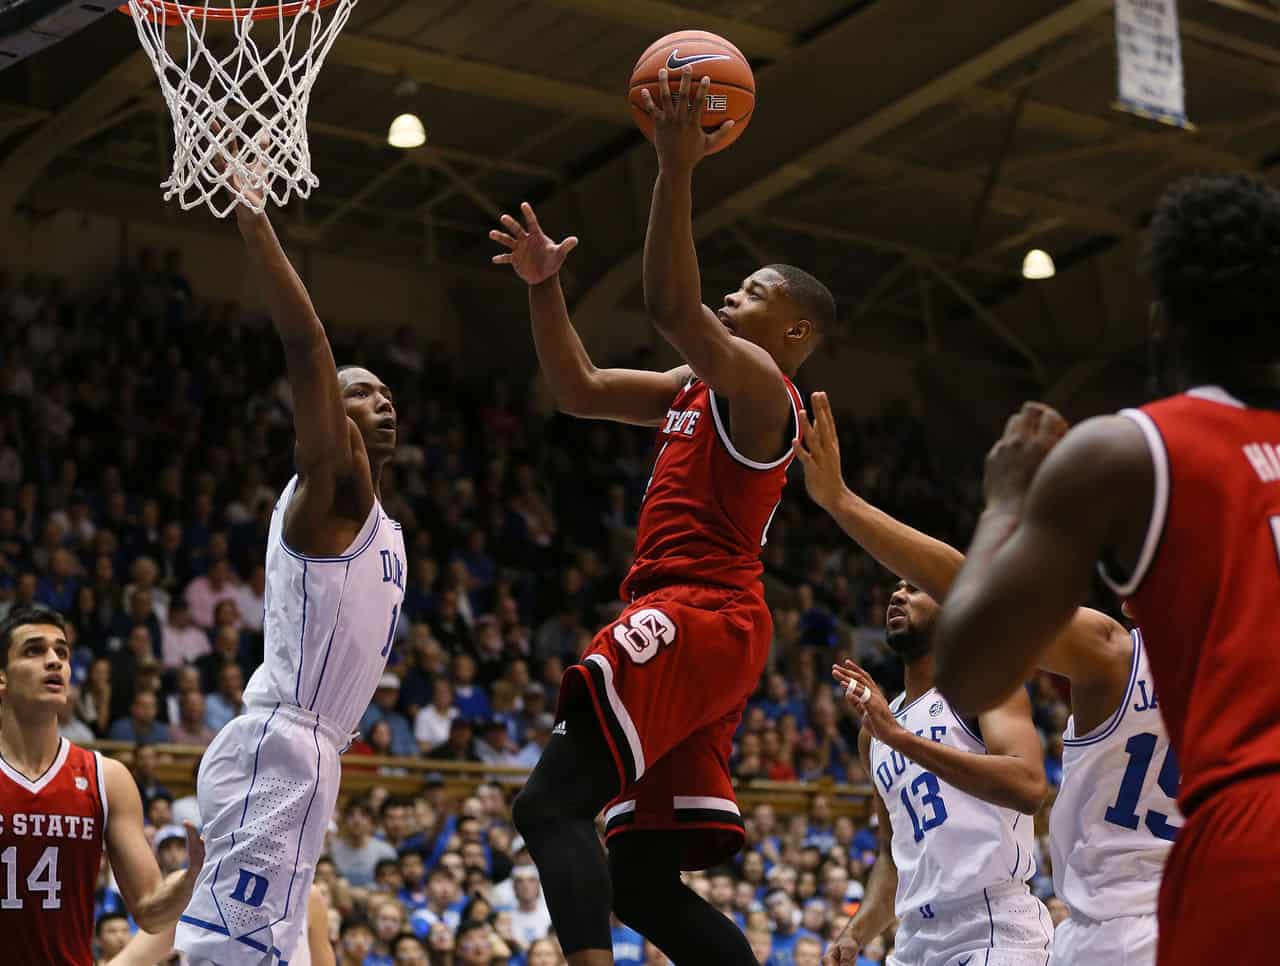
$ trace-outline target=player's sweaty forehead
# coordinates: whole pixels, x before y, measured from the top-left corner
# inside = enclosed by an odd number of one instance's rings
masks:
[[[362,386],[369,389],[376,390],[388,398],[391,398],[392,394],[390,390],[378,377],[368,370],[360,367],[349,367],[339,371],[338,376],[340,385],[344,393],[357,386]]]

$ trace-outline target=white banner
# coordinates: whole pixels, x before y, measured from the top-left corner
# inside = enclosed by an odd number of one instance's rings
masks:
[[[1115,24],[1118,61],[1118,107],[1135,114],[1182,127],[1190,126],[1186,118],[1177,0],[1115,0]]]

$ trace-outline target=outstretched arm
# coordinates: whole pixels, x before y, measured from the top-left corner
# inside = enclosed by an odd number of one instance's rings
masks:
[[[877,818],[878,853],[867,883],[864,896],[858,910],[847,925],[845,934],[834,942],[824,958],[824,966],[854,966],[861,949],[887,929],[894,919],[898,873],[892,852],[892,826],[889,814],[879,793],[873,789],[873,808]],[[858,735],[859,754],[867,774],[872,774],[870,758],[870,731],[864,728]]]
[[[1024,689],[1018,689],[1001,705],[978,717],[986,754],[972,754],[910,732],[898,722],[870,674],[849,660],[833,669],[833,676],[847,690],[852,682],[855,693],[845,699],[861,716],[864,730],[961,791],[990,803],[1034,815],[1048,792],[1040,739],[1032,721],[1030,701]]]
[[[790,419],[791,405],[776,364],[766,350],[735,335],[704,305],[692,223],[692,176],[695,166],[731,130],[731,121],[709,135],[700,126],[710,78],[692,86],[690,68],[682,70],[678,95],[672,98],[666,68],[659,71],[659,105],[644,91],[645,108],[654,119],[659,172],[654,189],[644,252],[644,291],[646,308],[661,334],[677,349],[702,381],[732,402],[736,444],[740,428],[746,441],[763,436],[763,445],[747,445],[765,459],[776,455],[776,434]]]
[[[204,845],[191,823],[186,823],[189,862],[188,869],[163,877],[143,830],[143,816],[141,798],[132,777],[120,761],[103,758],[108,811],[108,823],[105,837],[107,854],[126,905],[139,927],[149,933],[163,933],[182,913],[189,901],[204,860]]]
[[[1095,563],[1112,547],[1126,564],[1136,560],[1150,514],[1155,477],[1140,428],[1119,416],[1090,420],[1063,437],[1067,426],[1053,409],[1031,402],[1010,420],[1004,435],[988,455],[985,480],[986,504],[966,561],[940,613],[934,636],[937,687],[957,706],[970,711],[996,707],[1029,676],[1088,595]]]
[[[802,440],[796,443],[796,455],[804,467],[806,486],[812,499],[832,516],[846,534],[888,570],[941,602],[949,593],[966,559],[957,549],[894,518],[848,490],[842,475],[839,442],[834,417],[826,393],[814,392],[811,402],[813,419],[801,414]],[[1117,631],[1127,637],[1118,622],[1095,610],[1080,607],[1042,655],[1039,668],[1069,677],[1075,685],[1111,680],[1115,668],[1126,679],[1129,665],[1128,645],[1117,648],[1112,641]]]
[[[670,404],[691,372],[686,365],[664,372],[596,368],[572,325],[559,278],[560,267],[579,241],[572,235],[557,244],[545,235],[530,204],[521,205],[524,224],[508,214],[500,217],[504,230],[492,230],[489,237],[510,251],[493,256],[494,264],[508,264],[527,285],[533,337],[540,367],[550,386],[559,408],[570,415],[652,426],[660,425],[667,415]]]
[[[286,255],[267,216],[240,206],[237,210],[238,225],[249,256],[250,263],[268,302],[270,314],[284,349],[289,380],[294,399],[293,407],[298,469],[312,487],[322,477],[339,478],[350,473],[354,460],[353,437],[355,431],[346,414],[329,339],[305,288]]]

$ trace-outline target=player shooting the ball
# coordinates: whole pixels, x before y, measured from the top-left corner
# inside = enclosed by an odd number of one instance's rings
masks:
[[[696,87],[687,68],[674,92],[662,70],[659,103],[647,98],[659,163],[644,257],[645,302],[656,327],[687,362],[667,372],[596,368],[571,325],[557,273],[578,239],[554,242],[544,234],[531,207],[523,205],[524,225],[508,215],[490,237],[509,250],[494,257],[528,282],[533,334],[540,364],[562,410],[588,418],[602,418],[659,428],[655,464],[638,523],[634,566],[621,587],[627,606],[564,677],[555,732],[512,811],[537,864],[557,934],[572,966],[611,964],[610,908],[678,963],[731,966],[757,963],[738,928],[682,883],[679,872],[719,864],[742,848],[745,832],[727,768],[733,734],[767,659],[773,625],[760,582],[760,549],[781,496],[799,427],[800,398],[789,378],[818,345],[821,329],[835,320],[835,301],[822,283],[793,266],[772,265],[752,273],[716,312],[704,306],[692,228],[692,171],[727,132],[702,130],[706,78]],[[593,820],[605,811],[609,858],[599,848]]]

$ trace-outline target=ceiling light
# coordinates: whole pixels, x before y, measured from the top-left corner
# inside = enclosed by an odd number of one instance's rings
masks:
[[[1053,277],[1057,272],[1052,258],[1046,251],[1035,249],[1028,252],[1024,259],[1022,270],[1023,277],[1032,280],[1041,280]]]
[[[388,134],[388,142],[391,146],[402,149],[412,149],[422,146],[427,140],[424,126],[420,118],[413,114],[402,114],[394,119],[391,123]]]

